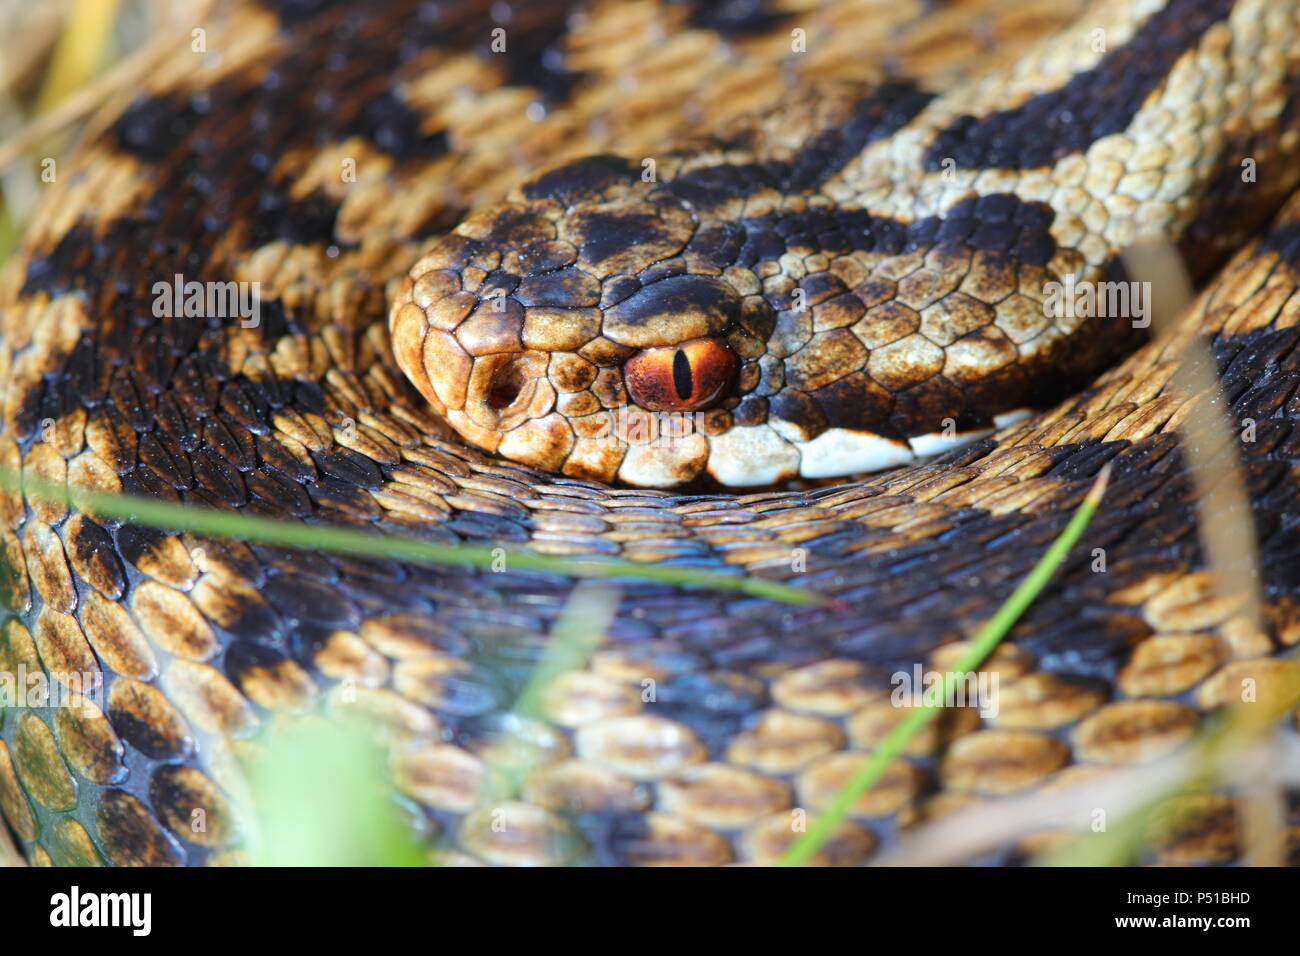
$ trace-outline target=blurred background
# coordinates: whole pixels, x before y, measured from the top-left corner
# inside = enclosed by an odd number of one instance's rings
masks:
[[[23,225],[41,195],[43,160],[61,157],[89,116],[115,96],[125,95],[178,34],[188,34],[219,0],[0,0],[0,264],[7,262],[21,236]]]

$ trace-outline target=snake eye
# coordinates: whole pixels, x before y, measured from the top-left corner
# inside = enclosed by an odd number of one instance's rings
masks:
[[[734,380],[738,364],[737,356],[730,348],[715,339],[699,338],[670,347],[646,349],[632,356],[624,365],[624,379],[632,399],[642,408],[652,411],[691,411],[703,408],[721,397]]]

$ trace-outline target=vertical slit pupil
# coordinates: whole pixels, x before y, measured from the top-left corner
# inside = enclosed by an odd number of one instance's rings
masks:
[[[675,389],[680,400],[685,401],[689,400],[693,393],[693,377],[689,360],[685,352],[679,349],[675,352],[673,362],[673,377]]]

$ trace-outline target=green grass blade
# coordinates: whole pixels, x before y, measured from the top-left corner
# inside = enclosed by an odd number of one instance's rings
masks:
[[[428,854],[383,785],[388,773],[385,755],[363,723],[353,720],[324,722],[317,718],[295,718],[273,727],[260,741],[262,746],[243,762],[252,804],[241,808],[241,821],[253,866],[373,866],[400,867],[429,865]]]
[[[561,557],[482,546],[437,544],[408,537],[304,523],[286,522],[97,491],[89,489],[58,485],[0,468],[0,489],[22,492],[31,498],[72,506],[113,519],[161,529],[180,529],[201,535],[363,556],[403,559],[423,563],[491,568],[503,562],[511,570],[535,571],[582,578],[630,578],[674,585],[740,593],[795,605],[826,605],[829,599],[815,593],[765,579],[602,558],[592,559]]]
[[[547,721],[543,705],[543,694],[549,685],[564,674],[584,668],[604,638],[615,617],[619,602],[619,594],[616,588],[585,582],[574,589],[549,635],[545,654],[532,671],[513,708],[519,717],[542,722]]]
[[[518,797],[530,772],[537,767],[538,751],[534,735],[536,727],[556,727],[545,712],[544,695],[549,686],[563,675],[586,667],[613,623],[620,601],[618,587],[584,580],[574,588],[549,633],[545,653],[533,668],[525,685],[520,691],[510,711],[514,719],[506,725],[510,728],[495,743],[487,760],[488,772],[484,775],[485,785],[478,794],[478,806],[492,806]]]
[[[1046,585],[1092,519],[1103,496],[1110,472],[1107,465],[1098,476],[1092,487],[1064,530],[1030,572],[980,631],[965,654],[945,676],[943,700],[950,699],[958,675],[973,671],[985,660]],[[804,866],[815,856],[856,800],[876,783],[892,761],[900,756],[911,739],[937,716],[941,709],[924,702],[895,727],[872,756],[817,817],[812,826],[792,843],[780,861],[783,866]]]

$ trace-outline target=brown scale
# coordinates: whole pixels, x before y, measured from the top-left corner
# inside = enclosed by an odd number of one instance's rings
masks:
[[[248,59],[223,80],[202,75],[190,60],[140,93],[123,122],[72,157],[4,278],[0,463],[54,480],[243,512],[416,533],[434,541],[533,547],[541,553],[689,561],[787,580],[840,601],[833,609],[799,608],[628,582],[604,646],[544,694],[549,724],[530,733],[526,780],[507,809],[512,839],[495,832],[472,784],[504,747],[494,722],[540,654],[571,587],[529,576],[415,566],[170,535],[0,495],[8,618],[0,634],[3,671],[86,667],[106,683],[101,712],[11,711],[0,726],[0,807],[33,863],[196,864],[242,860],[241,810],[224,762],[279,714],[364,712],[391,753],[395,786],[444,822],[430,833],[449,863],[770,863],[791,843],[790,808],[820,806],[894,721],[887,675],[918,662],[944,667],[1029,568],[1106,461],[1114,467],[1110,492],[1082,548],[1106,547],[1108,573],[1071,563],[993,658],[1010,706],[990,721],[964,712],[918,740],[823,846],[818,863],[867,863],[907,827],[1003,796],[1062,786],[1173,751],[1249,677],[1270,696],[1296,677],[1282,652],[1300,639],[1286,533],[1263,533],[1259,551],[1268,632],[1241,636],[1205,584],[1187,473],[1169,423],[1184,403],[1168,384],[1178,353],[1161,342],[1142,349],[1088,391],[1006,433],[934,462],[828,487],[683,497],[558,477],[485,454],[459,441],[395,367],[383,292],[468,205],[494,201],[545,164],[597,153],[652,157],[685,132],[718,129],[815,81],[901,82],[941,90],[1019,55],[1078,5],[989,1],[931,10],[905,2],[878,10],[867,34],[852,3],[797,14],[809,37],[808,57],[788,69],[791,19],[752,36],[734,23],[685,29],[702,4],[598,4],[570,35],[552,5],[539,4],[509,62],[474,53],[488,4],[459,4],[444,37],[412,34],[411,3],[376,4],[357,40],[337,39],[341,7],[279,24],[266,7],[247,6],[210,37],[239,36]],[[1245,252],[1184,321],[1211,336],[1235,416],[1257,418],[1257,441],[1240,445],[1261,530],[1295,498],[1300,439],[1292,430],[1300,378],[1298,207],[1292,202],[1260,250]],[[262,328],[150,319],[148,289],[175,265],[157,238],[197,257],[183,271],[264,283]],[[534,353],[560,336],[593,367],[623,362],[647,346],[606,338],[599,316],[637,293],[596,273],[601,297],[571,325],[531,304],[525,317],[482,313],[475,340],[485,349],[516,337]],[[1150,841],[1155,862],[1221,862],[1243,852],[1234,802],[1221,794],[1191,797]],[[810,326],[778,326],[793,341],[851,327],[858,310],[832,285],[810,291]],[[263,76],[276,71],[285,93],[265,98],[275,173],[251,165],[257,147],[232,141],[253,117]],[[789,151],[850,115],[851,96],[785,130],[738,122],[736,136],[785,136]],[[738,324],[761,340],[765,281],[717,266],[739,298]],[[485,249],[458,268],[481,290],[534,266]],[[737,381],[771,399],[777,375],[738,334],[722,343],[739,357]],[[307,168],[312,158],[347,140],[357,152],[359,179],[349,190]],[[526,259],[557,269],[579,267],[575,244],[556,237],[531,244]],[[592,288],[573,273],[545,293],[589,303]],[[590,370],[570,361],[553,381],[586,388]],[[356,94],[397,89],[403,88],[367,114]],[[565,71],[539,66],[550,42],[563,47]],[[211,113],[187,108],[193,88],[212,92]],[[877,314],[911,335],[922,316]],[[197,804],[209,814],[206,832],[188,826]],[[548,115],[530,119],[528,104],[550,96]],[[670,222],[646,236],[668,249]],[[1048,832],[1006,852],[1049,845]],[[404,36],[424,54],[399,57]]]

